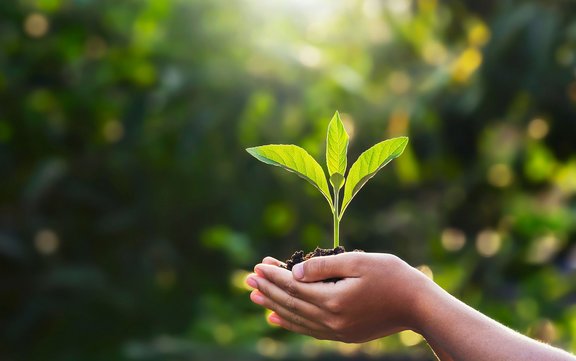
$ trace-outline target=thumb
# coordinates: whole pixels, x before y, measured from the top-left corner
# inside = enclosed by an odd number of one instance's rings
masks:
[[[297,280],[304,282],[314,282],[321,281],[333,278],[345,278],[358,277],[358,256],[362,255],[358,253],[346,253],[336,255],[315,257],[298,264],[294,265],[292,269],[293,277]]]

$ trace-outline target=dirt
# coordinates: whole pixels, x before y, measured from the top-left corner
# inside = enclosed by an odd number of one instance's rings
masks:
[[[344,247],[338,245],[338,247],[331,249],[316,248],[315,250],[306,254],[301,250],[295,252],[290,258],[285,261],[286,266],[280,266],[292,271],[293,266],[314,257],[335,255],[347,252]],[[342,278],[332,278],[330,279],[324,280],[324,282],[336,282]],[[363,252],[363,250],[356,249],[352,252]]]

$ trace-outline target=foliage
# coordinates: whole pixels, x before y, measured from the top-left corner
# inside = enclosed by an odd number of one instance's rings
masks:
[[[376,139],[410,135],[410,143],[385,177],[376,177],[347,210],[346,228],[341,236],[349,246],[397,254],[432,275],[438,283],[464,301],[517,330],[576,351],[576,116],[576,9],[570,1],[455,1],[415,0],[380,1],[148,0],[135,1],[87,0],[0,0],[0,358],[15,360],[111,360],[307,358],[332,352],[342,355],[429,354],[420,339],[408,333],[360,346],[316,342],[267,326],[261,310],[251,304],[242,285],[243,277],[264,255],[287,257],[297,241],[306,249],[328,240],[331,228],[323,206],[308,199],[321,194],[302,192],[298,180],[260,168],[242,149],[252,145],[285,142],[302,145],[316,160],[321,154],[327,115],[337,107],[350,136],[349,155],[355,158]]]
[[[334,248],[339,247],[339,224],[346,208],[351,200],[367,181],[375,175],[378,171],[395,158],[401,155],[405,148],[408,141],[408,137],[399,137],[381,142],[364,152],[352,166],[350,170],[348,182],[346,182],[347,152],[349,137],[343,125],[338,112],[336,112],[328,126],[326,146],[326,161],[329,178],[333,191],[331,197],[328,187],[325,174],[321,166],[303,149],[294,145],[273,144],[248,148],[246,150],[257,159],[267,164],[278,166],[295,173],[309,182],[319,190],[329,203],[333,216],[334,227],[333,244]],[[342,205],[340,208],[339,199],[340,189],[346,184]]]

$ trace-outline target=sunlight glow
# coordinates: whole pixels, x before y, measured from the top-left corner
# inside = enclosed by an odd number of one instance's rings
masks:
[[[313,46],[309,45],[304,45],[299,48],[297,57],[301,64],[307,67],[315,68],[321,65],[323,59],[321,50]]]
[[[384,2],[385,5],[393,14],[401,16],[406,16],[410,14],[411,12],[411,0],[397,0],[393,1],[388,1]]]
[[[319,0],[315,1],[301,0],[278,0],[273,2],[261,0],[246,0],[247,5],[255,10],[261,10],[266,7],[266,11],[272,11],[280,13],[284,13],[287,12],[294,15],[299,15],[303,18],[311,18],[317,20],[325,20],[329,18],[337,11],[349,5],[347,1],[339,0]]]

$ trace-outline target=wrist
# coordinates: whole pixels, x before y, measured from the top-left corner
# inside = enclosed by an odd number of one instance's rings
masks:
[[[429,324],[434,312],[438,309],[439,305],[442,301],[443,295],[447,293],[432,280],[420,272],[415,269],[415,271],[419,273],[411,306],[411,320],[410,329],[426,338],[429,331]]]

